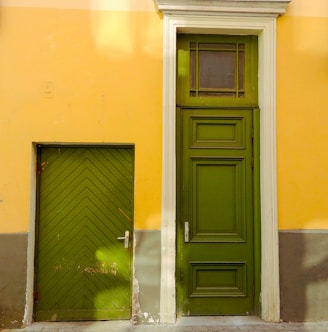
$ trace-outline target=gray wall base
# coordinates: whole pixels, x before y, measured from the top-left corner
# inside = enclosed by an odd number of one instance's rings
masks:
[[[26,281],[27,259],[27,233],[19,233],[15,234],[0,234],[0,328],[14,328],[21,327],[24,315],[26,296]]]
[[[135,238],[136,243],[135,250],[135,285],[134,289],[135,293],[133,304],[134,310],[134,324],[156,324],[159,322],[160,302],[160,276],[161,254],[161,235],[160,231],[135,231]]]
[[[280,248],[280,282],[281,304],[281,318],[285,321],[317,321],[328,320],[328,230],[318,231],[303,230],[301,231],[283,231],[279,232]]]

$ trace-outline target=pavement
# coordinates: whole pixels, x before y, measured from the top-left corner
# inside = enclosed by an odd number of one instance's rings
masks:
[[[2,332],[153,332],[220,332],[224,331],[229,332],[235,331],[254,332],[271,332],[275,331],[292,332],[299,331],[328,332],[328,322],[315,322],[293,323],[284,322],[278,323],[267,323],[257,317],[189,317],[178,319],[176,323],[171,325],[132,325],[132,321],[117,321],[95,322],[50,322],[34,323],[27,327],[20,329],[3,329]]]

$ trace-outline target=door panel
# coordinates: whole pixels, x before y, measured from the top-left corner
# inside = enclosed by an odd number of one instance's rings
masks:
[[[245,241],[245,209],[244,202],[242,198],[245,188],[244,181],[245,164],[243,159],[221,158],[216,159],[206,158],[192,160],[192,178],[191,182],[192,198],[192,223],[191,242],[223,241],[228,242]]]
[[[246,315],[254,312],[254,229],[253,206],[253,176],[252,171],[253,149],[252,131],[253,123],[253,109],[230,110],[216,109],[201,109],[179,108],[178,113],[178,172],[178,218],[177,233],[178,255],[177,261],[178,281],[177,289],[178,295],[178,312],[182,315]]]
[[[133,226],[133,196],[134,152],[132,147],[128,148],[42,146],[38,147],[38,216],[36,246],[35,287],[35,304],[34,309],[35,319],[39,321],[46,320],[84,320],[129,319],[131,308],[131,267],[132,239],[131,235],[129,248],[124,248],[124,241],[116,239],[128,231],[132,236]]]

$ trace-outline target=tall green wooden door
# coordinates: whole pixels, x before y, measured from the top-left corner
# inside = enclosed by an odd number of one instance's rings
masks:
[[[61,146],[38,146],[38,208],[35,271],[35,293],[34,316],[37,321],[95,320],[118,319],[129,319],[131,314],[131,266],[133,218],[134,151],[132,147],[91,147]]]
[[[259,230],[257,190],[257,130],[258,116],[256,88],[256,39],[251,37],[211,36],[183,35],[178,40],[177,145],[177,303],[178,315],[248,315],[257,313],[259,298]]]

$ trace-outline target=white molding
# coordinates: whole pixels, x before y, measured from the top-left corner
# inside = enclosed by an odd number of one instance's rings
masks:
[[[272,15],[277,15],[284,14],[287,6],[291,0],[233,0],[235,1],[227,0],[155,0],[158,10],[166,14],[180,15],[181,13],[186,14],[193,14],[191,15],[199,14],[216,15],[220,13],[229,14],[257,14],[261,15],[265,14]]]
[[[163,141],[162,164],[162,201],[161,246],[162,250],[161,261],[161,278],[160,301],[160,319],[162,323],[174,323],[176,318],[176,314],[175,269],[175,260],[176,246],[175,237],[176,231],[175,227],[176,215],[176,157],[175,153],[176,145],[175,119],[176,79],[176,26],[172,23],[172,19],[164,18],[163,73],[164,84],[163,91]]]
[[[276,21],[275,17],[208,15],[187,16],[175,15],[164,15],[164,23],[163,116],[163,162],[162,209],[162,233],[161,290],[160,307],[161,323],[174,323],[176,319],[176,283],[175,279],[176,249],[175,239],[176,235],[176,150],[175,129],[176,97],[176,35],[178,31],[200,33],[233,34],[254,34],[259,36],[259,90],[260,124],[261,218],[261,243],[262,249],[261,268],[261,315],[264,320],[271,322],[279,322],[280,316],[278,241],[276,173],[276,77]]]
[[[26,295],[25,293],[26,299],[24,314],[24,317],[22,322],[24,327],[30,325],[33,319],[33,303],[34,281],[34,269],[35,247],[35,235],[36,199],[36,190],[37,176],[36,172],[37,164],[37,152],[36,145],[34,142],[31,147],[31,151],[30,182],[30,218],[28,238],[27,255],[27,274]]]

